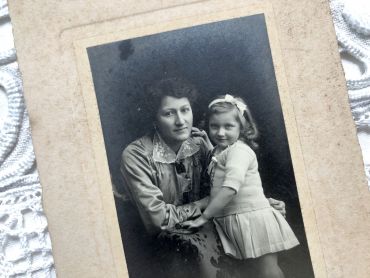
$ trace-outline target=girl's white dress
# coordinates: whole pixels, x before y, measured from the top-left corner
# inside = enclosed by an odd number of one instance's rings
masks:
[[[299,244],[297,239],[289,225],[285,219],[279,212],[272,208],[264,194],[260,177],[258,170],[258,163],[254,151],[247,145],[241,141],[237,141],[232,145],[218,154],[214,155],[208,169],[211,179],[212,184],[211,195],[211,200],[222,187],[228,187],[233,189],[237,192],[230,203],[214,218],[214,222],[226,254],[238,259],[255,258],[267,254],[289,249]]]

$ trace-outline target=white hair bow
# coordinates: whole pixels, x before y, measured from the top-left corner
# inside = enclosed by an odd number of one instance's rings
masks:
[[[222,99],[216,99],[211,102],[208,107],[209,108],[215,104],[218,103],[225,103],[223,102],[234,104],[242,114],[243,114],[247,107],[246,104],[245,104],[242,102],[233,97],[232,95],[226,94],[224,98]]]

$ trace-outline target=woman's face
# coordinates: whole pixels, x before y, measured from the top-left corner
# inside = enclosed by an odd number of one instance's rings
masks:
[[[169,96],[165,96],[162,100],[156,116],[156,123],[157,129],[163,140],[173,149],[177,151],[181,144],[190,137],[191,131],[193,124],[193,116],[191,106],[189,101],[186,97],[182,98],[178,98]]]

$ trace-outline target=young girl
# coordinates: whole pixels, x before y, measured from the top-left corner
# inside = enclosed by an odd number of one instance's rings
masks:
[[[208,205],[200,217],[192,221],[187,221],[182,224],[183,227],[192,228],[200,227],[213,218],[219,236],[226,254],[240,260],[254,258],[261,277],[276,277],[283,278],[284,276],[277,262],[277,252],[289,249],[300,244],[283,216],[271,207],[263,192],[256,156],[253,150],[257,147],[256,140],[258,133],[255,123],[247,106],[242,99],[226,95],[212,101],[209,105],[209,136],[216,145],[213,151],[213,156],[208,168],[208,172],[211,178],[212,188]]]

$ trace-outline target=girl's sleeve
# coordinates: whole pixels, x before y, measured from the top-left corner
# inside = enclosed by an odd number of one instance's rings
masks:
[[[253,151],[249,147],[245,145],[239,144],[235,146],[232,146],[226,156],[225,171],[225,178],[223,186],[228,187],[233,189],[237,192],[244,181],[248,170],[251,164],[256,162],[256,158]]]
[[[145,226],[150,233],[157,233],[161,230],[165,230],[173,228],[175,224],[197,216],[201,215],[200,209],[193,203],[180,206],[165,203],[163,199],[163,195],[161,191],[154,183],[154,176],[147,156],[136,147],[129,146],[123,153],[121,164],[121,172],[132,200],[136,205]]]

